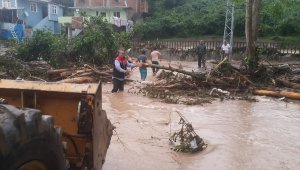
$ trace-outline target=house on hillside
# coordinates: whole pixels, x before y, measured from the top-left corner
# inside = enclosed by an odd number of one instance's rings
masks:
[[[28,38],[34,30],[43,29],[47,29],[55,33],[60,33],[60,26],[58,23],[58,17],[63,16],[63,6],[52,2],[52,0],[0,0],[0,38],[8,39],[11,38],[17,38],[18,33],[15,31],[21,31],[15,28],[17,24],[22,24],[25,34]],[[17,28],[22,29],[22,26]]]
[[[75,16],[79,16],[80,14],[84,14],[88,16],[101,16],[109,22],[113,24],[118,27],[122,27],[128,29],[133,26],[133,19],[138,18],[137,16],[141,16],[141,14],[149,12],[148,11],[148,0],[74,0],[74,2]]]
[[[135,21],[142,18],[143,14],[147,14],[149,9],[149,5],[148,1],[150,0],[127,0],[127,4],[129,8],[130,9],[126,12],[128,13],[127,15],[134,21]]]

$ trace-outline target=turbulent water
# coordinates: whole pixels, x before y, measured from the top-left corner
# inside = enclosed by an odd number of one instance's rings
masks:
[[[256,96],[259,102],[251,102],[234,100],[226,101],[215,101],[211,104],[207,104],[203,106],[191,106],[168,104],[162,103],[158,100],[135,95],[127,92],[111,94],[110,91],[113,85],[107,84],[103,86],[103,109],[106,110],[109,117],[116,127],[116,133],[114,133],[106,158],[103,170],[172,170],[176,169],[199,170],[251,170],[255,169],[270,170],[280,169],[284,170],[288,169],[295,170],[300,168],[300,102],[289,103],[272,98]],[[178,124],[179,118],[176,111],[181,112],[192,124],[197,134],[204,139],[208,146],[204,151],[194,154],[180,153],[172,151],[169,141],[170,133],[172,133],[180,128]],[[134,73],[133,77],[138,78],[138,73]],[[126,90],[131,85],[126,85]]]

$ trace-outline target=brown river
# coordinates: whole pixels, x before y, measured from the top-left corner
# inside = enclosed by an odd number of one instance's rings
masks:
[[[275,98],[271,98],[262,96],[256,96],[259,102],[253,102],[233,100],[226,100],[222,102],[217,100],[210,104],[192,106],[169,104],[162,103],[157,99],[152,99],[126,92],[131,85],[127,84],[123,93],[110,93],[112,86],[111,84],[103,84],[103,108],[107,113],[109,118],[116,128],[110,144],[103,169],[106,170],[296,170],[300,169],[300,101],[288,102],[281,101]],[[204,151],[193,154],[172,151],[169,141],[170,134],[180,129],[179,123],[179,117],[176,111],[182,113],[192,124],[196,132],[209,145]],[[139,75],[137,68],[131,77],[138,79]],[[149,75],[148,80],[153,80],[152,75]]]

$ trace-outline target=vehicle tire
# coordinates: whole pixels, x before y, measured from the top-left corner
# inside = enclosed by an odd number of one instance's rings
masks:
[[[6,170],[29,169],[37,169],[60,170],[66,169],[61,138],[61,133],[60,128],[54,126],[52,117],[48,115],[43,115],[39,110],[33,109],[23,109],[21,110],[13,106],[9,105],[0,104],[0,169]],[[37,166],[38,167],[42,166],[44,168],[32,168]],[[24,169],[24,164],[26,165]]]

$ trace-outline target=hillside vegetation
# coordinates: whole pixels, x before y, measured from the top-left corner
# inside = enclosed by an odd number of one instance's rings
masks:
[[[150,0],[150,14],[142,22],[138,22],[135,28],[135,34],[137,38],[145,39],[158,38],[183,37],[192,37],[204,35],[223,35],[225,16],[225,12],[226,0]],[[259,29],[259,36],[300,36],[300,13],[299,8],[300,4],[300,0],[262,0],[262,4]],[[245,10],[245,0],[235,0],[235,36],[244,36]]]

